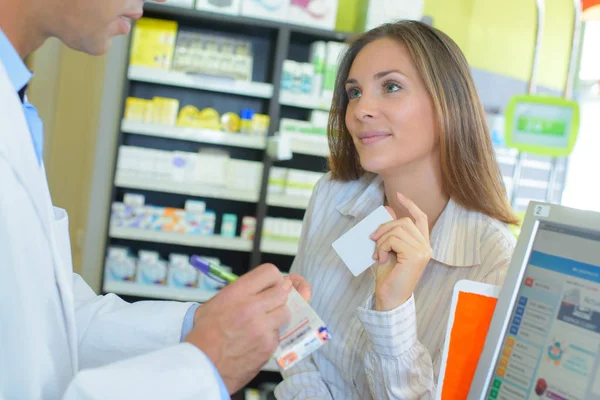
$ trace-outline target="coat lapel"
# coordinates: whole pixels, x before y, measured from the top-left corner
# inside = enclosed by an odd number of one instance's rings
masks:
[[[70,268],[63,267],[64,259],[59,253],[53,228],[54,220],[54,213],[44,171],[39,164],[31,141],[31,137],[20,100],[9,80],[3,65],[0,60],[0,156],[4,157],[12,167],[14,173],[27,192],[33,204],[42,229],[48,240],[52,253],[52,262],[60,295],[69,343],[74,374],[77,368],[76,344],[77,340],[73,310],[72,286],[72,277],[67,275]],[[15,204],[15,208],[23,205]]]

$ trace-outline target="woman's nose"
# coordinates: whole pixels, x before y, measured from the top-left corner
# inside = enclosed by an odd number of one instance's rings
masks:
[[[374,96],[362,95],[358,100],[357,105],[355,109],[356,117],[360,120],[369,120],[377,117],[378,113],[377,100],[372,97]]]

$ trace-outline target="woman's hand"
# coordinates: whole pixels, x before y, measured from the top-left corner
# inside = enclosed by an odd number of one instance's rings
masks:
[[[401,205],[408,210],[412,218],[404,217],[381,225],[376,232],[370,236],[376,243],[376,250],[373,258],[379,262],[376,268],[376,287],[375,291],[377,311],[389,311],[401,305],[410,298],[424,270],[432,255],[432,250],[430,244],[428,219],[426,214],[418,208],[414,202],[398,193],[397,195]],[[390,207],[386,207],[395,219],[395,214]]]

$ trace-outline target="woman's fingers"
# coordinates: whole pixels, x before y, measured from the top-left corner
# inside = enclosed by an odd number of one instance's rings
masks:
[[[400,203],[407,209],[414,220],[417,227],[422,234],[425,239],[429,242],[429,227],[428,218],[426,214],[411,200],[400,193],[397,193],[397,197]]]

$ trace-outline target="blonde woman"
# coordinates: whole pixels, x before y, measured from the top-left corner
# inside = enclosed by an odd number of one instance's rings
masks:
[[[413,399],[432,398],[435,391],[453,286],[460,278],[501,285],[515,244],[507,224],[517,223],[517,219],[508,203],[481,106],[465,58],[456,44],[442,32],[418,22],[404,21],[382,26],[366,33],[352,43],[342,62],[337,81],[329,124],[329,144],[331,152],[331,172],[318,183],[307,211],[298,254],[291,271],[303,275],[313,286],[312,306],[328,325],[333,339],[311,357],[283,374],[285,379],[276,390],[277,399]],[[380,227],[371,237],[376,243],[373,267],[355,278],[330,246],[333,242],[380,205],[385,205],[397,219]]]

